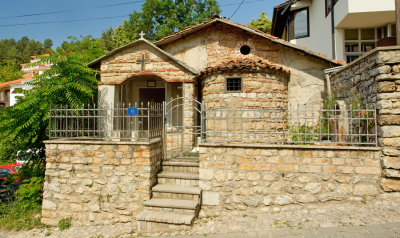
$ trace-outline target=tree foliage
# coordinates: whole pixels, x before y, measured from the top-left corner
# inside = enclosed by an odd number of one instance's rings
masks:
[[[262,31],[269,34],[271,31],[271,27],[272,23],[270,19],[265,15],[265,12],[261,12],[260,16],[257,18],[252,20],[249,25],[251,27]]]
[[[135,11],[130,15],[129,19],[124,21],[123,24],[116,28],[112,38],[114,46],[117,47],[121,46],[137,39],[140,32],[142,31],[146,33],[146,38],[150,40],[157,40],[172,33],[207,20],[211,18],[213,14],[220,14],[219,3],[215,0],[146,0],[140,12]]]
[[[30,57],[33,55],[38,55],[46,53],[51,53],[52,51],[51,47],[52,43],[51,39],[47,39],[42,43],[39,41],[31,40],[25,36],[17,41],[14,39],[4,39],[0,40],[0,82],[5,82],[15,80],[21,77],[23,73],[19,71],[21,70],[20,64],[26,63],[30,62]]]
[[[25,96],[19,99],[16,105],[0,110],[0,153],[2,161],[14,161],[17,150],[24,150],[32,148],[39,148],[43,147],[43,141],[48,139],[48,118],[49,108],[59,105],[68,105],[71,107],[77,107],[83,104],[93,104],[96,98],[97,84],[96,71],[87,67],[86,64],[100,55],[93,55],[93,48],[89,47],[88,51],[74,52],[66,52],[62,50],[48,57],[42,57],[42,60],[53,64],[50,70],[36,77],[31,83],[34,88],[33,90],[22,90]],[[81,48],[76,45],[74,47]]]

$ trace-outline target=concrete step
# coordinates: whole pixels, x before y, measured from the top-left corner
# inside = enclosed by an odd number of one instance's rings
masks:
[[[199,162],[199,158],[197,157],[171,157],[173,158],[168,158],[164,159],[164,162],[168,161],[181,162],[193,162],[197,163]]]
[[[199,185],[199,174],[196,172],[172,172],[164,171],[158,174],[158,183],[160,184],[164,184],[181,185],[194,186]]]
[[[163,171],[170,172],[184,172],[199,173],[199,166],[179,166],[175,165],[173,166],[169,166],[163,165],[162,168]]]
[[[138,228],[139,232],[145,232],[164,231],[181,230],[188,229],[193,223],[196,217],[195,211],[192,212],[192,214],[178,214],[174,212],[162,211],[157,211],[145,210],[140,213],[137,217],[138,223]]]
[[[171,160],[166,160],[162,162],[162,165],[165,166],[173,166],[190,167],[198,167],[199,165],[199,161],[187,161],[177,160],[169,159]]]
[[[158,184],[152,188],[152,192],[153,198],[161,198],[172,199],[193,200],[199,200],[201,195],[201,189],[197,187],[189,186],[178,185],[166,184]]]
[[[189,210],[194,210],[198,209],[199,205],[199,201],[197,200],[190,200],[170,199],[159,199],[153,198],[149,200],[144,202],[144,206],[147,208],[153,207],[160,208],[180,209]]]

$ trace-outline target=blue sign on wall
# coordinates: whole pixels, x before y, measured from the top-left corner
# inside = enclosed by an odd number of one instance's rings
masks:
[[[133,116],[137,115],[138,113],[138,109],[135,107],[130,107],[132,108],[128,108],[128,115]]]

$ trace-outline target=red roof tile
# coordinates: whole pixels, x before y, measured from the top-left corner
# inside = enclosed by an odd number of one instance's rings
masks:
[[[11,81],[10,81],[3,83],[0,84],[0,88],[6,87],[7,86],[11,84],[15,84],[20,83],[26,80],[32,79],[34,77],[32,76],[29,76],[19,79]]]
[[[290,70],[280,65],[272,63],[266,60],[255,60],[251,58],[246,58],[242,59],[233,59],[229,61],[216,66],[210,67],[205,68],[201,73],[201,75],[205,75],[214,72],[223,71],[227,71],[237,69],[249,69],[253,70],[270,69],[277,70],[281,71],[285,73],[290,73]]]

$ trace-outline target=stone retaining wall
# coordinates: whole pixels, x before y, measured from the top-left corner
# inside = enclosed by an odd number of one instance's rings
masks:
[[[372,51],[331,75],[332,91],[338,99],[350,101],[355,99],[370,103],[376,103],[377,107],[378,127],[379,144],[382,148],[383,155],[382,158],[383,174],[385,178],[382,179],[382,187],[386,192],[400,191],[400,47],[386,47],[384,48],[378,48]]]
[[[143,201],[150,200],[150,189],[156,182],[156,175],[159,169],[162,156],[162,143],[160,139],[148,143],[120,142],[61,141],[46,141],[46,170],[42,210],[42,223],[49,225],[56,225],[61,218],[72,218],[72,224],[76,226],[105,225],[118,223],[134,222],[137,214],[143,209]]]
[[[381,177],[380,148],[352,147],[293,146],[273,145],[238,144],[225,145],[206,143],[201,143],[200,148],[200,187],[203,191],[202,209],[214,211],[223,209],[234,210],[245,210],[251,207],[262,209],[268,206],[278,206],[291,204],[347,200],[362,200],[370,196],[376,196],[381,192],[380,183]]]

